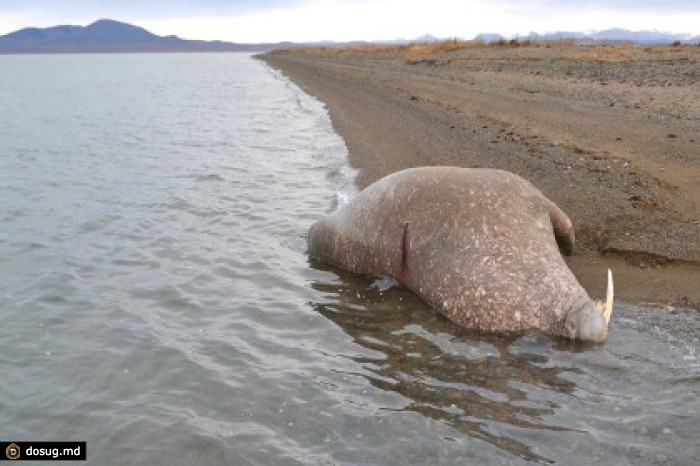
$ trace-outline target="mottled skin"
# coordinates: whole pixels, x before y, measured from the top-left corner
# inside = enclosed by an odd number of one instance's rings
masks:
[[[511,173],[497,170],[448,167],[422,167],[397,172],[369,186],[348,204],[311,226],[308,238],[309,255],[357,273],[373,275],[382,274],[394,277],[433,307],[461,326],[489,332],[509,332],[535,329],[570,338],[603,341],[607,338],[607,323],[566,265],[560,253],[572,254],[574,242],[573,224],[564,213],[529,182]]]

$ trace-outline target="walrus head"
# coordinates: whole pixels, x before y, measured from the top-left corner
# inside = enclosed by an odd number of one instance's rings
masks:
[[[570,339],[576,339],[602,342],[606,340],[613,307],[614,291],[612,272],[608,268],[608,280],[606,302],[589,302],[580,309],[567,315],[565,322],[565,331]]]

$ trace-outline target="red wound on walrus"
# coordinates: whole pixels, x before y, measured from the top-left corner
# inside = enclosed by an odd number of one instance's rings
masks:
[[[405,223],[403,227],[402,233],[401,248],[401,267],[399,277],[400,283],[405,284],[408,279],[409,267],[408,262],[408,258],[410,250],[410,244],[409,227],[410,223]]]

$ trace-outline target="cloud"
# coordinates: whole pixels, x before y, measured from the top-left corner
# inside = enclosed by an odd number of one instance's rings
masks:
[[[307,0],[267,0],[263,1],[253,0],[1,0],[0,5],[0,27],[4,26],[5,18],[16,17],[33,17],[42,23],[53,20],[53,24],[79,24],[102,18],[120,19],[133,18],[140,20],[153,20],[169,18],[216,17],[231,17],[252,14],[285,6],[292,7],[305,3]]]
[[[388,40],[400,38],[411,39],[431,32],[447,37],[464,37],[475,34],[480,15],[498,16],[498,8],[486,0],[473,0],[469,2],[456,2],[449,0],[433,0],[429,2],[420,2],[401,0],[363,1],[330,1],[319,0],[290,7],[280,8],[228,18],[191,18],[186,21],[178,18],[151,21],[147,24],[152,30],[162,31],[179,29],[187,38],[206,28],[209,35],[226,36],[232,40],[248,42],[276,42],[285,40],[304,41],[334,40],[338,41],[361,40]]]
[[[528,5],[534,7],[543,9],[544,11],[554,9],[573,9],[606,10],[625,11],[630,13],[649,12],[662,13],[697,12],[699,8],[697,0],[584,0],[531,0],[519,2],[512,1],[508,2],[514,5]]]
[[[187,18],[210,17],[216,18],[240,16],[260,12],[283,5],[295,6],[304,3],[305,0],[268,0],[264,1],[254,0],[0,0],[0,34],[29,26],[45,27],[62,24],[70,24],[85,25],[98,19],[105,18],[120,20],[131,20],[137,24],[144,21],[172,18]]]
[[[629,0],[591,0],[587,2],[566,0],[495,1],[483,0],[434,0],[430,2],[406,0],[350,1],[313,0],[230,17],[190,18],[173,18],[149,23],[149,27],[161,34],[176,31],[186,37],[211,39],[218,38],[241,42],[316,41],[325,40],[388,40],[400,38],[411,39],[427,34],[443,37],[471,38],[481,32],[495,32],[508,36],[538,32],[602,30],[614,27],[620,27],[634,30],[651,29],[699,34],[700,14],[678,14],[672,9],[660,13],[650,10],[651,2],[639,1],[640,9],[624,9]],[[678,6],[685,2],[671,0],[671,4]]]

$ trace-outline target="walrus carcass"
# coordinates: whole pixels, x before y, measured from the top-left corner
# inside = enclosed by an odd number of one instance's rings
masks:
[[[608,296],[605,304],[593,302],[566,265],[560,253],[571,254],[574,246],[573,226],[566,214],[529,182],[512,173],[498,170],[449,167],[422,167],[404,170],[385,177],[366,188],[349,203],[311,226],[308,237],[308,249],[310,256],[359,274],[386,275],[393,277],[451,320],[467,328],[490,332],[516,332],[534,329],[573,339],[604,341],[607,337],[613,302],[612,274],[608,271]]]

